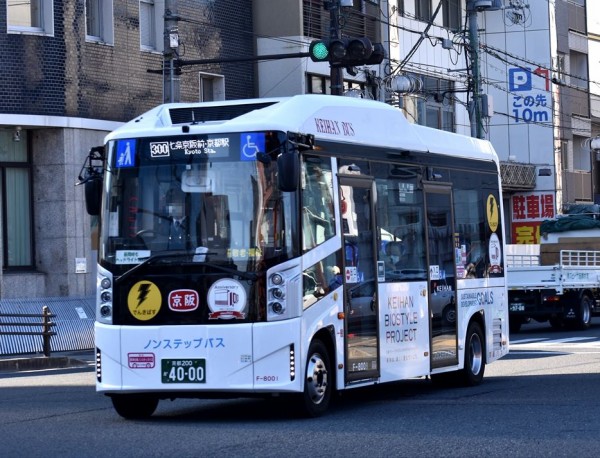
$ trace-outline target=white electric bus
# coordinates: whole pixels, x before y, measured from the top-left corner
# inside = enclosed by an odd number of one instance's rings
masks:
[[[508,353],[508,315],[503,252],[503,221],[498,159],[489,142],[410,124],[398,109],[379,102],[323,95],[302,95],[288,98],[160,105],[108,135],[105,146],[92,149],[81,173],[89,214],[100,214],[96,321],[97,391],[110,396],[117,412],[126,419],[151,416],[160,400],[187,397],[286,395],[312,417],[324,413],[334,392],[416,377],[457,381],[470,386],[481,382],[486,365]]]

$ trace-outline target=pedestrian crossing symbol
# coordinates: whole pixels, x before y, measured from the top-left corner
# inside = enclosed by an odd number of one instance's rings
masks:
[[[119,140],[117,143],[116,168],[134,167],[135,163],[136,139],[126,139],[124,140]]]

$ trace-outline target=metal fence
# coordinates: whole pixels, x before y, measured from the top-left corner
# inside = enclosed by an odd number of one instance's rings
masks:
[[[50,348],[45,350],[55,352],[94,349],[94,341],[95,299],[91,297],[72,298],[68,297],[48,297],[31,299],[4,299],[0,301],[0,355],[13,355],[35,353],[45,353],[43,329],[39,326],[42,322],[41,316],[43,307],[47,307],[52,316],[52,327],[50,339]],[[17,322],[22,324],[16,325],[9,324]]]

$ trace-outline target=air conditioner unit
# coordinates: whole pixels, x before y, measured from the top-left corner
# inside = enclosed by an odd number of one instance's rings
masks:
[[[504,0],[470,0],[472,1],[467,3],[467,9],[469,10],[488,11],[492,11],[499,10],[504,8]]]

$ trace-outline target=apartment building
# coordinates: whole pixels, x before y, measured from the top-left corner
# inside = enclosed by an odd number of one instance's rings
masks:
[[[170,85],[165,83],[163,65],[165,45],[171,47],[175,57],[188,60],[225,59],[253,54],[251,3],[231,0],[212,1],[168,0],[166,9],[164,0],[7,0],[0,3],[0,46],[2,50],[0,70],[0,219],[1,248],[0,299],[29,297],[84,296],[92,294],[95,287],[95,248],[91,244],[95,221],[88,216],[83,205],[83,189],[74,186],[89,148],[101,144],[106,133],[163,101]],[[206,65],[189,65],[178,68],[173,73],[180,101],[255,97],[255,77],[253,63],[214,63]],[[174,44],[165,38],[165,10],[171,13],[177,40]]]

